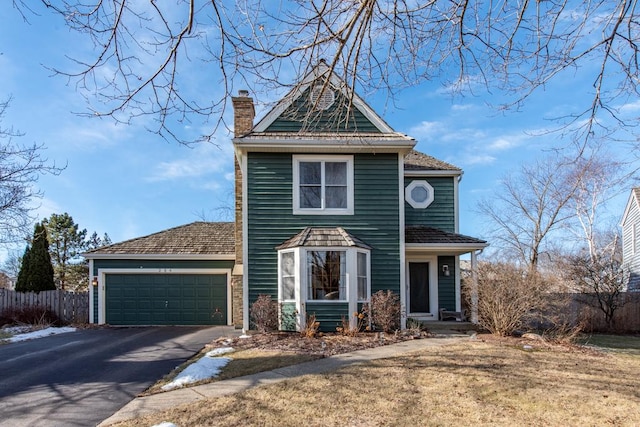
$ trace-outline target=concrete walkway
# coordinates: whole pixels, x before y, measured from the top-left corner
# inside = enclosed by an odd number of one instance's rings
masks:
[[[457,333],[452,334],[443,334],[436,338],[431,338],[411,340],[389,345],[340,354],[321,359],[281,368],[274,370],[217,382],[136,398],[130,402],[113,415],[98,425],[107,426],[122,421],[147,415],[165,410],[182,404],[191,403],[204,399],[213,398],[238,393],[253,387],[271,384],[308,374],[320,374],[333,371],[345,366],[380,359],[396,357],[407,353],[461,342],[469,339],[468,335]]]

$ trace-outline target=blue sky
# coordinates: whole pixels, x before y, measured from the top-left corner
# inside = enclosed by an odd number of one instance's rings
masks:
[[[229,136],[223,128],[217,134],[216,145],[204,144],[191,148],[167,142],[144,128],[150,123],[140,119],[131,125],[116,124],[108,118],[85,118],[74,113],[86,111],[85,101],[76,91],[73,83],[51,73],[45,66],[63,68],[69,64],[64,57],[89,48],[85,41],[68,31],[61,20],[45,11],[39,16],[29,16],[30,23],[25,23],[9,2],[1,2],[0,15],[4,17],[0,32],[0,98],[13,97],[2,126],[11,126],[24,133],[23,143],[39,142],[46,145],[46,157],[60,165],[68,165],[60,176],[42,176],[38,184],[44,195],[37,210],[38,220],[47,217],[52,213],[68,212],[82,228],[108,234],[116,242],[202,219],[212,220],[229,219],[220,216],[219,207],[231,206],[233,185],[233,154]],[[559,135],[540,135],[554,125],[549,119],[583,107],[589,101],[590,75],[579,73],[561,75],[543,91],[537,91],[520,111],[503,113],[489,106],[500,104],[504,99],[496,93],[453,98],[441,82],[435,81],[401,92],[394,103],[388,103],[385,94],[361,95],[393,128],[418,139],[416,149],[461,167],[465,171],[460,188],[460,233],[483,238],[482,220],[474,211],[477,200],[490,195],[499,179],[508,171],[547,152],[549,148],[564,143]],[[618,220],[621,216],[628,193],[623,193],[608,206],[609,217]],[[273,100],[256,98],[259,119],[265,112],[263,105]],[[629,110],[637,116],[640,104],[629,104]],[[623,150],[614,147],[613,152],[623,156]],[[205,86],[199,93],[208,93]]]

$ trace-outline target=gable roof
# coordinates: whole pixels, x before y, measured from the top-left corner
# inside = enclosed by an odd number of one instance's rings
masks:
[[[461,169],[453,165],[413,149],[405,155],[404,162],[404,167],[405,171],[443,171],[462,172]]]
[[[347,84],[331,70],[324,60],[321,60],[295,87],[276,104],[274,108],[261,119],[254,127],[254,132],[266,132],[273,123],[287,111],[298,110],[295,105],[296,101],[300,100],[305,94],[309,94],[312,87],[316,84],[322,85],[324,91],[335,91],[342,101],[348,101],[347,106],[352,107],[356,113],[362,114],[373,128],[373,133],[394,133],[393,129],[355,92],[349,88]]]
[[[106,246],[92,250],[82,254],[86,258],[107,258],[116,256],[123,259],[129,256],[190,256],[226,259],[235,259],[234,222],[194,222],[145,236]]]
[[[353,151],[355,149],[382,152],[403,152],[412,148],[417,143],[414,139],[395,131],[341,79],[331,71],[325,62],[320,62],[309,74],[286,95],[258,122],[248,134],[233,139],[236,148],[242,151],[285,151],[293,149],[297,151],[324,152]],[[325,90],[335,92],[335,102],[326,110],[318,110],[310,95],[314,86],[320,86]]]
[[[631,209],[635,206],[636,209],[640,209],[640,187],[631,188],[631,192],[620,223],[621,226],[624,226],[627,218]]]
[[[367,249],[371,249],[371,247],[358,238],[345,230],[341,227],[330,228],[322,227],[305,227],[302,231],[275,248],[276,250],[287,249],[297,247],[357,247]]]

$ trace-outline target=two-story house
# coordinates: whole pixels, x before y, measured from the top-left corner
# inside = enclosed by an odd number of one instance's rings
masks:
[[[233,141],[237,158],[236,265],[234,283],[243,289],[243,326],[249,326],[249,306],[261,294],[276,296],[284,312],[296,315],[298,324],[303,325],[307,315],[314,314],[322,326],[331,330],[378,290],[391,290],[400,295],[405,316],[425,320],[437,320],[439,308],[461,311],[459,255],[480,250],[487,246],[485,241],[458,234],[458,186],[463,172],[459,168],[414,150],[415,140],[392,129],[356,94],[322,63],[254,126],[252,99],[245,92],[233,99],[235,114],[235,137]]]
[[[322,329],[331,331],[377,291],[390,290],[400,295],[404,319],[438,320],[438,310],[461,311],[460,254],[471,253],[472,258],[487,245],[485,241],[459,234],[458,187],[463,173],[459,168],[414,150],[416,140],[395,131],[322,62],[257,123],[253,101],[245,91],[233,98],[236,193],[236,217],[234,223],[195,223],[92,251],[85,256],[90,260],[92,319],[95,323],[136,324],[231,324],[250,329],[250,306],[262,293],[278,300],[283,315],[281,329],[301,328],[309,314],[314,314]]]

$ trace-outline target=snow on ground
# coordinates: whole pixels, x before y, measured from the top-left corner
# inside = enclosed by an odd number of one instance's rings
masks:
[[[6,339],[7,341],[12,342],[16,342],[40,338],[47,336],[54,335],[76,331],[76,328],[70,327],[51,327],[39,330],[29,332],[21,333],[24,329],[17,329],[22,327],[17,327],[16,329],[10,328],[5,328],[2,330],[11,333],[18,333],[13,336]]]
[[[220,355],[234,351],[232,347],[223,347],[207,352],[202,358],[190,365],[182,371],[170,382],[161,387],[164,392],[203,380],[216,377],[220,371],[231,359],[226,357],[219,357]]]

